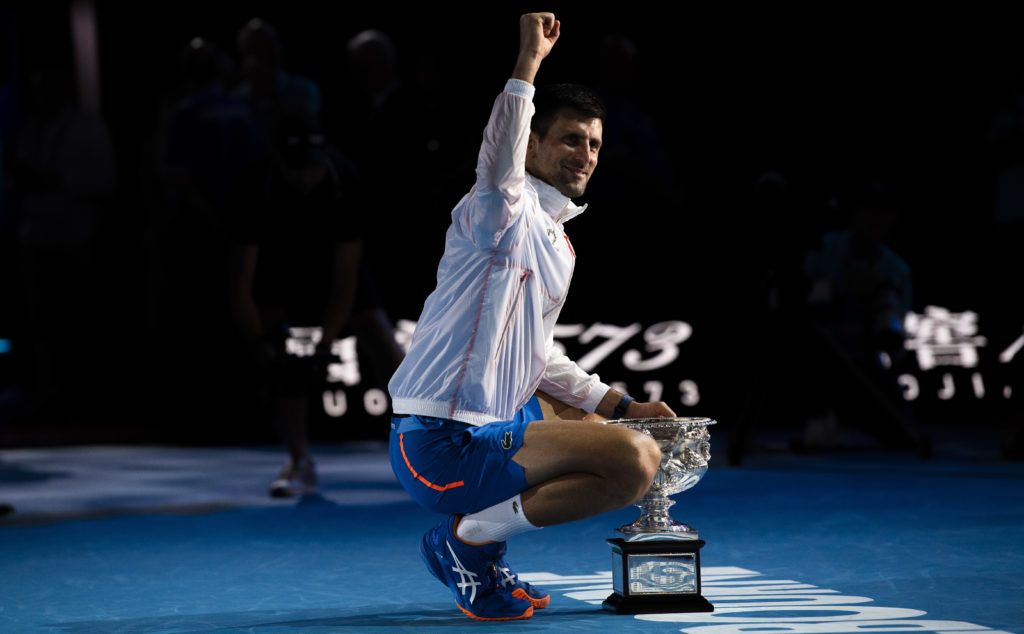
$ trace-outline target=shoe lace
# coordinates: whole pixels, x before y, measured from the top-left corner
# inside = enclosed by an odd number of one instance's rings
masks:
[[[517,574],[513,572],[505,559],[499,559],[494,564],[494,568],[495,574],[502,587],[515,587],[519,582]]]

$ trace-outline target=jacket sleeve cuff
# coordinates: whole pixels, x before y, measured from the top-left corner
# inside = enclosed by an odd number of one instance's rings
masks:
[[[580,408],[588,412],[596,412],[600,403],[610,389],[610,386],[602,382],[597,382],[590,390]]]
[[[521,97],[529,101],[532,101],[535,91],[535,86],[527,82],[517,79],[509,78],[505,86],[504,92]]]

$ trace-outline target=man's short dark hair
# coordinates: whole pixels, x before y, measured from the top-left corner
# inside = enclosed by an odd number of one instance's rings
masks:
[[[531,122],[531,130],[539,135],[543,139],[553,122],[557,119],[559,110],[565,108],[574,110],[588,118],[598,118],[603,122],[607,113],[606,108],[596,93],[591,89],[583,85],[563,83],[549,85],[537,86],[534,97],[535,113]]]

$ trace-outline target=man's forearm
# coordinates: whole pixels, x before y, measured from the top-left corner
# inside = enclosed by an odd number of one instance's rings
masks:
[[[627,406],[623,411],[615,412],[625,395],[613,389],[609,389],[598,405],[595,413],[607,419],[632,418],[676,417],[674,411],[663,402],[641,402],[630,399]]]
[[[353,310],[358,282],[358,272],[362,255],[362,241],[353,241],[335,245],[333,283],[322,325],[322,337],[320,345],[327,350],[349,319]]]
[[[525,54],[521,51],[511,77],[517,79],[533,84],[536,74],[539,69],[542,59],[530,54]]]
[[[326,309],[322,327],[322,334],[321,343],[327,349],[338,336],[351,315],[355,296],[355,288],[349,288],[333,293]]]
[[[251,341],[257,341],[262,339],[266,333],[257,307],[250,296],[236,295],[234,302],[234,314],[239,328],[245,338]]]
[[[620,392],[614,389],[609,389],[598,405],[594,413],[608,419],[615,418],[614,413],[617,406],[624,395]]]
[[[543,59],[549,54],[560,33],[560,24],[551,13],[533,13],[520,16],[520,48],[518,58],[511,77],[533,84],[537,72]]]

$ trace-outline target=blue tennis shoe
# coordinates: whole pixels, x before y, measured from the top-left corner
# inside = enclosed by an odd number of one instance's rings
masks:
[[[535,609],[541,609],[547,607],[550,601],[550,597],[547,592],[526,582],[519,579],[517,574],[510,569],[509,565],[505,559],[499,559],[496,563],[498,571],[501,577],[501,582],[504,587],[511,591],[512,596],[525,600],[530,602]]]
[[[503,565],[507,572],[503,572],[499,567],[506,549],[506,542],[496,542],[480,545],[466,544],[453,535],[456,516],[452,515],[426,533],[421,541],[420,553],[431,574],[446,584],[453,594],[457,605],[466,615],[479,620],[509,620],[531,618],[535,606],[530,600],[521,597],[530,595],[520,585],[516,576]]]

